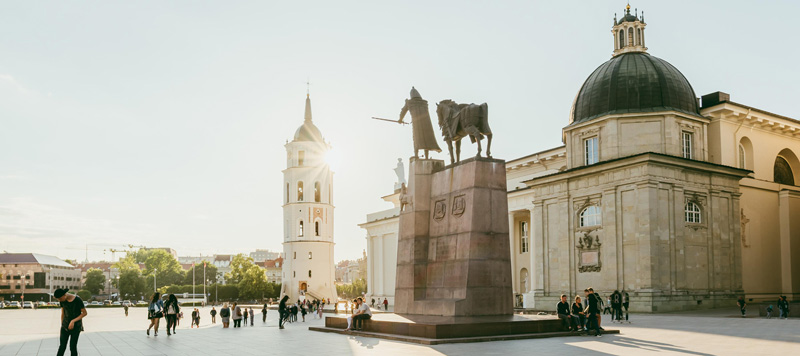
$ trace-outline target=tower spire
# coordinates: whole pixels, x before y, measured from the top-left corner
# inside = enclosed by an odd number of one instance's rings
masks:
[[[307,93],[307,97],[305,103],[305,111],[304,118],[306,122],[311,122],[312,120],[311,104],[310,99],[310,95],[311,94]]]

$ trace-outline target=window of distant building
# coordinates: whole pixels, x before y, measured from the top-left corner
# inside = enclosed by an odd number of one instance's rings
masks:
[[[601,221],[601,213],[599,207],[595,205],[592,205],[587,207],[582,210],[579,216],[579,227],[583,227],[594,226],[600,225]]]
[[[682,154],[683,158],[692,159],[693,157],[693,134],[690,132],[682,132]]]
[[[528,223],[527,221],[521,221],[519,226],[520,232],[520,249],[521,253],[525,253],[528,252],[529,248]]]
[[[690,223],[702,223],[701,214],[701,210],[698,204],[694,202],[688,202],[685,207],[685,222]]]
[[[303,192],[304,184],[301,180],[297,185],[297,200],[298,202],[302,202],[304,200],[304,196]]]
[[[589,165],[597,163],[599,160],[599,154],[598,137],[597,136],[589,138],[584,140],[584,151],[585,165]]]

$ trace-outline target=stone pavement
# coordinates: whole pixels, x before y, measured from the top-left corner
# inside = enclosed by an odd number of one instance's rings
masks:
[[[167,337],[162,326],[158,337],[146,336],[144,330],[148,324],[144,308],[132,308],[129,317],[125,317],[121,309],[90,309],[86,322],[86,331],[80,337],[79,350],[81,355],[262,355],[266,354],[293,355],[319,354],[324,355],[502,355],[535,354],[566,355],[753,355],[797,353],[800,349],[800,319],[785,320],[736,317],[737,310],[651,315],[632,315],[633,324],[610,324],[606,314],[603,322],[621,330],[621,335],[608,335],[601,338],[589,337],[574,337],[427,346],[370,338],[321,333],[309,331],[307,326],[322,326],[322,320],[307,316],[307,321],[290,324],[282,331],[276,327],[277,312],[270,310],[266,324],[261,323],[260,314],[256,314],[256,326],[237,329],[222,329],[218,318],[216,326],[210,323],[209,308],[202,309],[201,329],[189,329],[188,319],[184,319],[176,335]],[[59,310],[0,310],[0,355],[54,355],[58,345]],[[191,309],[185,308],[185,315],[190,314]]]

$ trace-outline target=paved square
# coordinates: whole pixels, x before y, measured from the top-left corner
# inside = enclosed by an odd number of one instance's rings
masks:
[[[144,335],[147,324],[145,308],[131,308],[129,317],[125,317],[122,309],[89,309],[84,332],[80,337],[79,350],[81,355],[261,355],[268,354],[291,355],[471,355],[517,355],[524,354],[581,355],[754,355],[797,353],[800,349],[800,319],[786,320],[736,317],[736,309],[695,313],[648,315],[632,315],[633,325],[612,325],[621,330],[621,335],[608,335],[601,338],[589,337],[575,337],[428,346],[370,338],[346,336],[308,331],[308,326],[321,326],[323,321],[307,315],[307,321],[290,324],[283,331],[277,328],[277,312],[270,309],[266,325],[262,323],[259,312],[253,327],[222,329],[220,323],[212,325],[207,308],[202,309],[201,329],[190,329],[188,319],[183,320],[176,335],[166,336],[163,323],[158,337]],[[0,355],[55,355],[58,345],[59,310],[0,310]],[[187,308],[183,312],[188,315],[191,310]],[[603,321],[608,324],[608,314]]]

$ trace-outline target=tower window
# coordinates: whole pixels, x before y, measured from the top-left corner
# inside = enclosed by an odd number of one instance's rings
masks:
[[[628,36],[627,40],[628,46],[633,46],[633,37],[634,35],[633,28],[628,28]]]
[[[304,237],[304,224],[302,220],[299,223],[299,229],[298,236],[302,237],[303,235]]]
[[[315,236],[320,236],[320,226],[319,221],[315,221]]]
[[[298,166],[303,166],[304,164],[304,151],[299,151],[298,154]]]
[[[599,207],[595,205],[592,205],[582,210],[579,216],[579,227],[583,227],[594,226],[600,225],[601,221],[601,215]]]
[[[745,169],[746,167],[746,162],[745,151],[744,146],[740,144],[738,147],[739,155],[739,168]]]
[[[528,223],[525,221],[521,221],[520,224],[520,245],[521,253],[525,253],[528,252],[529,248],[529,242],[528,244],[529,239],[528,234]]]
[[[290,185],[288,182],[286,185],[286,203],[289,203],[290,199]]]
[[[293,277],[296,277],[296,271],[293,271]]]
[[[693,154],[692,150],[693,150],[692,144],[693,138],[693,134],[689,132],[682,132],[682,154],[683,158],[692,159]]]
[[[698,224],[702,222],[701,215],[701,210],[699,206],[694,202],[688,202],[685,207],[685,222],[690,223],[698,223]]]
[[[589,165],[597,163],[599,161],[598,142],[598,137],[595,136],[584,140],[584,147],[585,165]]]
[[[642,38],[641,40],[642,33],[641,29],[637,29],[637,33],[636,44],[640,46],[642,45]]]
[[[304,200],[303,195],[303,185],[304,185],[302,181],[301,181],[297,183],[297,200],[298,202],[302,202]]]
[[[296,252],[293,252],[293,259],[296,259]]]
[[[619,46],[620,49],[624,47],[624,32],[623,30],[619,30],[618,34],[618,38]]]
[[[309,252],[308,255],[308,259],[312,259],[312,252]]]
[[[321,200],[320,184],[319,182],[315,182],[314,185],[314,192],[315,202],[320,202]]]

